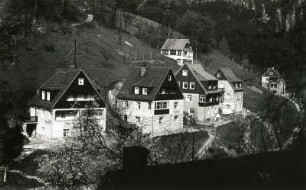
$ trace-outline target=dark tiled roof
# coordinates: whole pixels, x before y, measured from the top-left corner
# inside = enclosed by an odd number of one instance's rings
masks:
[[[40,98],[40,94],[36,94],[33,98],[29,103],[30,105],[44,108],[48,109],[52,109],[65,92],[66,90],[77,76],[81,72],[83,72],[88,78],[96,90],[100,89],[100,87],[90,79],[90,77],[86,74],[84,70],[71,68],[67,68],[69,69],[58,69],[56,70],[54,75],[45,83],[40,87],[40,89],[49,90],[55,92],[57,92],[56,96],[50,102],[41,100]]]
[[[263,75],[263,76],[274,77],[280,78],[280,73],[272,67],[273,68],[268,68],[268,69]]]
[[[242,82],[242,80],[236,76],[230,68],[226,67],[222,67],[221,69],[220,67],[220,70],[224,75],[228,81],[233,82]]]
[[[243,90],[243,85],[240,89],[240,87],[235,87],[237,86],[233,84],[237,82],[242,83],[242,80],[236,76],[230,68],[226,67],[223,67],[219,69],[223,74],[226,79],[230,84],[235,91],[239,91]]]
[[[189,39],[167,39],[163,45],[161,49],[164,50],[184,50],[185,48],[186,44],[190,44],[190,43]]]
[[[210,90],[206,89],[203,83],[203,82],[208,81],[213,81],[211,80],[217,81],[218,79],[206,71],[205,70],[201,64],[185,64],[193,75],[198,81],[198,82],[205,93],[209,94],[220,93],[221,91],[220,89],[214,90]]]
[[[133,68],[129,68],[129,75],[126,80],[126,81],[117,97],[120,99],[134,100],[143,101],[153,101],[158,92],[159,88],[160,88],[169,72],[171,71],[170,68],[156,67],[146,67],[146,71],[143,77],[140,76],[140,67],[131,67]],[[148,95],[138,95],[133,93],[133,87],[136,87],[134,86],[141,87],[147,87],[149,88]]]

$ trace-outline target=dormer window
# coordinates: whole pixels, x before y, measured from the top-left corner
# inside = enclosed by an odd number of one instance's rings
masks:
[[[47,91],[47,101],[50,101],[51,94],[50,91]]]
[[[41,99],[44,100],[45,100],[45,91],[42,91],[41,94]]]
[[[142,90],[142,94],[145,95],[147,95],[148,91],[148,89],[147,88],[143,88]]]
[[[79,78],[78,81],[78,85],[84,85],[84,78]]]
[[[134,93],[137,94],[139,94],[139,87],[135,87],[134,89]]]
[[[182,73],[183,76],[188,76],[188,71],[187,70],[183,70]]]
[[[170,74],[168,77],[168,81],[171,81],[172,80],[172,76]]]

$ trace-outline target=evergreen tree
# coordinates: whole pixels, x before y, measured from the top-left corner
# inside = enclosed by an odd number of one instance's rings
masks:
[[[24,137],[21,132],[21,127],[17,125],[15,126],[9,126],[6,118],[2,117],[0,119],[0,165],[3,166],[5,171],[3,181],[6,182],[7,172],[9,164],[16,158],[20,155],[23,149],[24,139]]]

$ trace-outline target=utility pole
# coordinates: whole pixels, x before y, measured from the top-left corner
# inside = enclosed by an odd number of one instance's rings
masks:
[[[76,70],[78,68],[76,59],[77,47],[77,41],[75,38],[74,43],[74,66]]]

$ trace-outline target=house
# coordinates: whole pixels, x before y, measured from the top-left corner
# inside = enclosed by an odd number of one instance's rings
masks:
[[[233,113],[242,112],[243,110],[243,91],[244,89],[242,84],[242,80],[237,77],[230,68],[226,67],[221,67],[223,68],[219,68],[216,72],[215,75],[219,81],[218,82],[218,88],[222,89],[223,91],[223,95],[221,99],[221,108],[222,114],[229,114]]]
[[[124,120],[131,124],[135,124],[145,133],[151,133],[152,135],[159,134],[165,134],[166,132],[170,132],[181,129],[183,126],[183,96],[177,84],[174,74],[170,68],[149,66],[142,64],[141,66],[129,68],[129,74],[120,91],[117,97],[117,109]]]
[[[201,64],[185,64],[176,74],[177,81],[179,86],[183,93],[184,97],[184,112],[187,113],[193,117],[197,123],[202,124],[216,121],[219,117],[219,99],[221,96],[222,91],[218,87],[218,82],[217,78],[212,75],[205,70]]]
[[[84,70],[80,69],[69,68],[67,69],[58,69],[53,76],[42,85],[37,91],[37,93],[30,102],[30,119],[25,124],[35,128],[34,129],[36,134],[50,139],[70,136],[75,131],[73,130],[81,111],[85,109],[94,102],[97,105],[89,108],[95,110],[97,122],[101,125],[102,130],[104,130],[106,126],[106,107],[100,95],[100,90],[98,85],[88,76]]]
[[[263,87],[267,89],[271,92],[277,95],[285,95],[285,91],[286,87],[285,81],[281,76],[279,72],[273,67],[269,68],[268,69],[262,76],[262,82],[261,82]]]
[[[179,65],[182,66],[183,66],[184,63],[193,63],[193,52],[189,39],[167,39],[163,45],[161,49],[161,54],[172,59],[176,60]]]

